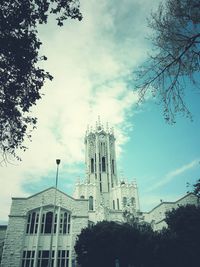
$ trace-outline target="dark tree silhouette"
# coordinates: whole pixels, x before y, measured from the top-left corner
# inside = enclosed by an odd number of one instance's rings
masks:
[[[149,21],[149,25],[153,32],[152,36],[149,38],[152,40],[153,50],[145,64],[143,64],[136,74],[137,78],[137,87],[139,90],[141,102],[149,91],[157,97],[163,106],[163,113],[167,122],[174,123],[177,113],[183,114],[192,119],[192,116],[185,102],[184,93],[190,87],[187,82],[192,83],[195,87],[199,88],[198,78],[200,67],[200,0],[168,0],[161,3],[156,13],[151,14]]]
[[[115,222],[110,222],[104,221],[96,224],[96,225],[89,228],[83,229],[76,242],[75,249],[77,256],[78,263],[83,267],[115,267],[116,260],[118,260],[121,267],[133,266],[136,267],[154,266],[153,263],[152,253],[153,245],[153,238],[154,234],[152,230],[148,227],[144,226],[140,228],[135,223],[131,225],[126,223],[124,224],[119,224]]]
[[[168,257],[171,262],[168,266],[181,267],[185,267],[189,266],[194,267],[199,264],[200,242],[200,206],[190,205],[185,206],[180,206],[178,209],[174,209],[166,214],[166,222],[168,226],[168,234],[166,240],[170,246],[168,252]]]
[[[196,183],[194,185],[194,191],[193,189],[194,194],[198,196],[199,198],[200,196],[200,179],[198,179]]]
[[[46,24],[50,14],[55,14],[58,26],[62,26],[64,21],[68,18],[81,20],[82,16],[79,10],[79,1],[77,0],[14,0],[0,1],[0,148],[4,161],[8,154],[12,154],[19,159],[16,154],[16,149],[27,149],[22,143],[26,137],[30,138],[30,129],[35,128],[36,122],[36,118],[30,116],[29,112],[32,105],[35,105],[37,100],[41,97],[40,90],[46,79],[52,80],[52,76],[47,72],[37,66],[37,62],[48,59],[44,56],[39,56],[39,50],[42,43],[38,38],[37,33],[37,28],[38,24]]]

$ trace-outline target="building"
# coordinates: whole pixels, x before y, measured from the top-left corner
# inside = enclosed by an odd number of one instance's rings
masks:
[[[99,121],[94,129],[87,130],[85,137],[85,158],[86,172],[84,181],[76,183],[74,193],[72,197],[57,189],[57,186],[49,188],[32,196],[25,198],[12,198],[12,202],[7,230],[5,226],[0,227],[0,248],[4,244],[3,251],[0,249],[2,256],[1,267],[76,267],[76,256],[74,250],[77,235],[87,226],[103,220],[123,222],[124,218],[123,214],[125,210],[151,224],[155,230],[159,230],[166,226],[165,221],[165,212],[182,205],[191,204],[198,205],[198,198],[192,193],[188,194],[175,202],[162,202],[149,212],[140,212],[139,201],[137,186],[135,182],[129,183],[119,180],[117,172],[115,148],[115,138],[112,129],[104,129]]]
[[[115,145],[115,139],[113,131],[107,127],[106,131],[99,121],[94,130],[91,129],[86,132],[85,141],[85,152],[86,174],[84,181],[76,184],[73,197],[68,195],[54,187],[48,189],[26,198],[12,198],[12,202],[4,244],[1,267],[45,267],[49,266],[60,267],[71,267],[76,265],[74,247],[77,235],[86,227],[90,224],[99,221],[105,220],[122,222],[124,220],[123,215],[124,210],[127,210],[133,214],[139,213],[139,205],[137,187],[135,182],[127,183],[118,179],[116,162]]]
[[[179,207],[180,206],[184,206],[189,204],[192,205],[199,205],[199,199],[196,195],[192,193],[189,193],[187,194],[181,198],[173,202],[169,202],[161,201],[161,203],[148,212],[143,212],[143,220],[151,224],[153,229],[156,231],[158,231],[165,227],[167,227],[167,225],[165,221],[165,216],[166,212],[170,211]]]
[[[1,262],[2,255],[4,243],[7,227],[7,225],[0,225],[0,264]]]

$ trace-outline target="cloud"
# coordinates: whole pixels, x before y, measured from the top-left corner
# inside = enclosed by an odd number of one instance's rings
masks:
[[[162,187],[172,181],[173,179],[189,170],[190,170],[197,166],[198,165],[200,160],[198,159],[196,159],[191,162],[184,165],[176,169],[171,171],[165,175],[163,179],[162,179],[146,190],[144,191],[146,192],[150,192],[155,190],[161,187]]]
[[[41,53],[47,56],[48,60],[40,65],[54,76],[53,82],[46,82],[41,92],[43,97],[32,110],[32,115],[38,118],[37,128],[32,135],[32,142],[26,141],[28,148],[26,153],[19,152],[22,158],[22,162],[17,162],[15,166],[9,165],[1,168],[0,181],[1,185],[0,192],[1,197],[0,206],[0,218],[6,220],[10,204],[10,196],[25,196],[29,193],[28,188],[22,185],[29,184],[31,188],[37,188],[38,183],[49,186],[49,177],[53,176],[56,158],[62,158],[63,173],[72,177],[80,171],[76,164],[84,161],[84,133],[88,124],[94,124],[99,114],[104,122],[109,122],[115,129],[115,134],[117,138],[117,154],[122,153],[123,145],[127,142],[132,126],[129,122],[129,118],[134,115],[134,108],[138,98],[137,92],[133,93],[133,89],[128,89],[127,79],[134,68],[144,59],[148,44],[145,38],[148,33],[145,18],[151,8],[158,1],[134,1],[130,0],[120,1],[99,1],[89,0],[80,2],[84,18],[82,22],[68,20],[64,27],[58,28],[52,19],[48,24],[40,27],[40,38],[43,43]]]

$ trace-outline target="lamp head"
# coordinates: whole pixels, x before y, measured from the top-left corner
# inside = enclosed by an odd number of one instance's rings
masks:
[[[56,159],[56,164],[59,165],[61,161],[60,159]]]

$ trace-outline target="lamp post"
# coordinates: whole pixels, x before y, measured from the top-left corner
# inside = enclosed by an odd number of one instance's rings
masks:
[[[57,168],[56,177],[56,188],[57,190],[58,180],[58,175],[59,165],[61,161],[60,159],[56,159]]]
[[[56,173],[55,190],[54,200],[53,211],[52,221],[51,230],[50,248],[49,255],[48,267],[52,267],[53,266],[52,263],[52,250],[53,242],[54,226],[55,220],[56,204],[57,191],[58,181],[59,165],[61,161],[60,159],[56,159],[57,170]],[[55,257],[55,253],[54,251],[54,255]]]

